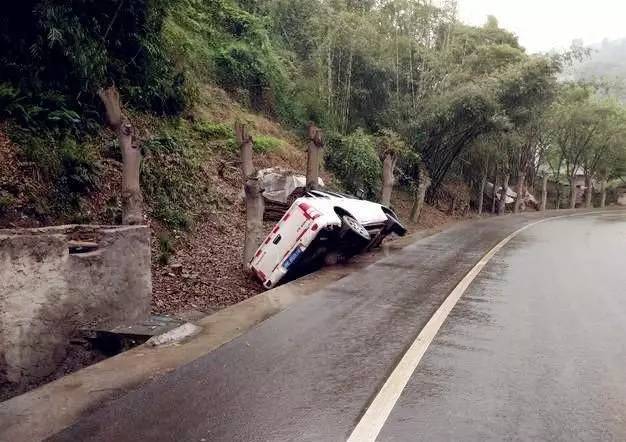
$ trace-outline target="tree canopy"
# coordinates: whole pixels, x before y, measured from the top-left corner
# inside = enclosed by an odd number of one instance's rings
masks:
[[[560,158],[567,176],[578,166],[614,174],[607,158],[620,158],[624,113],[620,104],[606,98],[606,89],[587,84],[566,82],[568,66],[585,51],[580,48],[561,55],[528,55],[514,34],[500,27],[496,17],[489,17],[483,26],[468,26],[456,19],[456,0],[441,1],[438,7],[425,0],[173,0],[156,0],[95,2],[90,0],[26,0],[9,8],[0,20],[0,99],[2,116],[18,120],[25,126],[38,125],[77,137],[90,130],[101,111],[95,92],[104,85],[116,84],[131,107],[160,114],[179,115],[193,105],[203,84],[214,82],[246,106],[302,131],[308,121],[315,121],[347,155],[363,152],[363,167],[379,167],[374,154],[377,134],[393,133],[430,172],[434,190],[451,176],[463,176],[463,164],[478,162],[481,169],[505,171],[514,176],[534,176],[541,162]],[[340,153],[329,156],[329,167],[342,175]],[[374,187],[379,172],[368,169],[360,180]],[[415,175],[416,168],[404,160],[397,163],[405,176]],[[480,158],[479,151],[485,153],[488,165]]]

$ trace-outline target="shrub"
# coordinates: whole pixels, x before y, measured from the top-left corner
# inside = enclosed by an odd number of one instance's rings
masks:
[[[12,137],[21,147],[21,152],[25,159],[34,163],[46,178],[69,192],[81,194],[97,188],[100,169],[97,162],[97,154],[88,143],[78,143],[75,138],[66,133],[60,133],[48,132],[38,133],[27,130],[17,130]]]
[[[88,139],[81,143],[73,136],[66,131],[33,131],[16,128],[11,128],[11,137],[21,148],[20,153],[23,159],[33,163],[43,178],[52,185],[52,189],[50,202],[54,210],[60,212],[70,211],[78,209],[81,196],[98,188],[101,169],[98,159],[99,155]]]
[[[282,145],[282,141],[276,138],[269,136],[257,136],[253,138],[254,142],[253,147],[255,152],[260,153],[267,153],[275,151]]]
[[[158,240],[159,252],[158,262],[163,265],[167,265],[175,251],[172,239],[167,233],[159,233],[157,237]]]
[[[234,131],[232,127],[228,125],[221,123],[199,122],[194,124],[193,129],[200,133],[204,137],[210,140],[217,140],[230,139],[234,137]]]
[[[327,168],[339,178],[347,191],[355,194],[362,190],[366,197],[374,197],[380,188],[382,165],[377,152],[374,137],[365,133],[361,128],[351,134],[346,136],[331,134],[327,137],[325,161]]]
[[[15,204],[16,200],[14,196],[8,193],[4,192],[0,192],[0,215],[3,215]]]
[[[68,138],[62,141],[59,151],[60,159],[60,167],[58,177],[58,184],[65,193],[72,195],[82,195],[97,188],[99,184],[100,167],[99,167],[95,156],[86,148],[76,143],[76,141]]]

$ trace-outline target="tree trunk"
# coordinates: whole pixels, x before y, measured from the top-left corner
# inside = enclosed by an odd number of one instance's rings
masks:
[[[119,93],[115,87],[111,86],[105,89],[99,89],[98,94],[104,105],[109,126],[115,131],[121,148],[123,169],[122,184],[122,223],[126,225],[143,224],[143,198],[140,185],[141,150],[133,142],[134,129],[129,119],[123,114],[121,109]]]
[[[496,213],[497,193],[498,191],[499,179],[497,175],[496,175],[494,179],[494,184],[492,192],[492,202],[491,213],[494,214]]]
[[[540,210],[542,211],[546,211],[547,201],[547,190],[548,176],[546,173],[544,176],[543,174],[542,185],[542,190],[541,203]]]
[[[591,208],[593,207],[592,202],[592,193],[593,195],[592,181],[590,176],[585,176],[585,207],[587,208]]]
[[[383,181],[381,197],[381,204],[384,206],[389,206],[391,201],[391,197],[394,183],[394,170],[396,161],[394,153],[388,152],[385,156],[383,164]]]
[[[478,216],[482,215],[483,211],[484,199],[484,194],[487,181],[487,177],[486,174],[482,177],[479,190],[478,203]]]
[[[570,182],[570,202],[569,200],[570,205],[570,209],[574,209],[576,206],[577,192],[575,184],[575,176],[571,176],[569,180]]]
[[[235,126],[235,133],[237,141],[240,147],[240,156],[242,175],[245,184],[248,178],[254,175],[255,171],[253,163],[253,138],[248,134],[244,125],[236,121]]]
[[[506,208],[506,202],[508,185],[510,176],[507,173],[504,177],[503,182],[503,188],[501,192],[500,193],[500,197],[498,209],[498,215],[502,215],[505,214]]]
[[[249,264],[263,239],[263,220],[264,206],[262,182],[257,175],[254,167],[252,154],[253,150],[253,139],[247,132],[245,125],[238,122],[235,125],[235,133],[236,139],[240,147],[241,163],[241,169],[244,182],[244,187],[246,210],[246,225],[242,266],[245,272],[249,271]]]
[[[329,113],[332,114],[332,103],[333,89],[332,84],[333,86],[332,71],[332,47],[330,41],[329,43],[327,53],[327,81],[328,95],[327,104]]]
[[[413,224],[418,222],[422,212],[425,200],[426,193],[430,185],[430,179],[425,171],[420,171],[420,179],[417,191],[416,192],[414,202],[411,211],[410,220]]]
[[[514,213],[519,213],[523,203],[524,199],[523,197],[524,193],[525,173],[521,171],[518,175],[517,190],[516,192],[517,194],[514,206]]]
[[[603,179],[601,183],[601,197],[600,206],[601,208],[605,208],[606,206],[606,189],[607,183],[606,179]]]
[[[245,193],[246,213],[246,225],[243,260],[244,271],[249,272],[248,265],[253,258],[256,251],[262,242],[264,237],[263,226],[264,202],[262,194],[263,189],[259,178],[250,176],[247,180],[244,186]]]
[[[316,127],[313,123],[310,123],[308,127],[308,134],[309,138],[307,162],[307,169],[306,184],[307,190],[315,189],[318,187],[319,177],[320,152],[323,147],[323,136],[321,130]]]
[[[448,215],[453,216],[454,216],[456,210],[457,202],[457,197],[455,194],[452,198],[448,211]]]

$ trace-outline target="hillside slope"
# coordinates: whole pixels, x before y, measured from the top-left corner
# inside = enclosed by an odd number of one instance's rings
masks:
[[[255,157],[256,167],[279,166],[295,170],[303,170],[306,158],[301,141],[278,124],[262,116],[247,112],[220,89],[206,86],[197,105],[184,118],[171,120],[135,113],[131,115],[145,154],[142,181],[144,187],[147,219],[153,231],[153,258],[154,309],[158,312],[174,312],[193,308],[205,311],[241,300],[259,291],[258,284],[241,276],[241,250],[245,210],[240,195],[242,184],[239,169],[238,156],[230,130],[236,119],[247,122],[259,144]],[[31,227],[67,223],[92,223],[113,224],[119,222],[120,204],[118,195],[121,184],[121,166],[112,134],[105,130],[92,140],[97,181],[95,185],[81,194],[75,204],[65,204],[56,181],[39,173],[35,165],[24,159],[25,146],[19,144],[19,135],[13,143],[10,136],[20,131],[4,123],[0,128],[0,227]]]
[[[244,121],[250,126],[259,144],[254,160],[258,168],[277,166],[303,172],[306,164],[305,146],[299,137],[268,118],[247,111],[218,87],[205,86],[198,104],[183,118],[176,120],[160,119],[135,112],[132,117],[144,146],[145,156],[142,178],[146,201],[146,220],[153,232],[153,311],[161,313],[209,312],[240,301],[260,292],[262,288],[257,282],[245,276],[241,270],[241,259],[245,221],[245,208],[241,196],[242,182],[236,149],[229,131],[236,120]],[[9,139],[15,129],[3,123],[0,127],[0,227],[31,227],[68,223],[92,223],[113,224],[119,222],[120,203],[118,196],[121,185],[121,166],[111,133],[103,129],[93,140],[94,163],[98,171],[96,186],[83,193],[74,206],[60,205],[57,184],[39,173],[32,163],[24,160],[24,147]],[[428,206],[419,225],[410,228],[430,227],[448,222],[451,218]],[[397,191],[393,202],[401,217],[407,218],[411,203],[409,195]],[[323,170],[322,175],[326,182],[334,183],[332,175]],[[266,223],[268,231],[273,223]]]

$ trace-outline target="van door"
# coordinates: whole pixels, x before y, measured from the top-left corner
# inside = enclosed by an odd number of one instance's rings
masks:
[[[261,280],[265,281],[272,274],[297,244],[302,235],[306,232],[313,223],[313,218],[296,202],[290,208],[266,238],[254,257],[251,262],[252,266]]]

